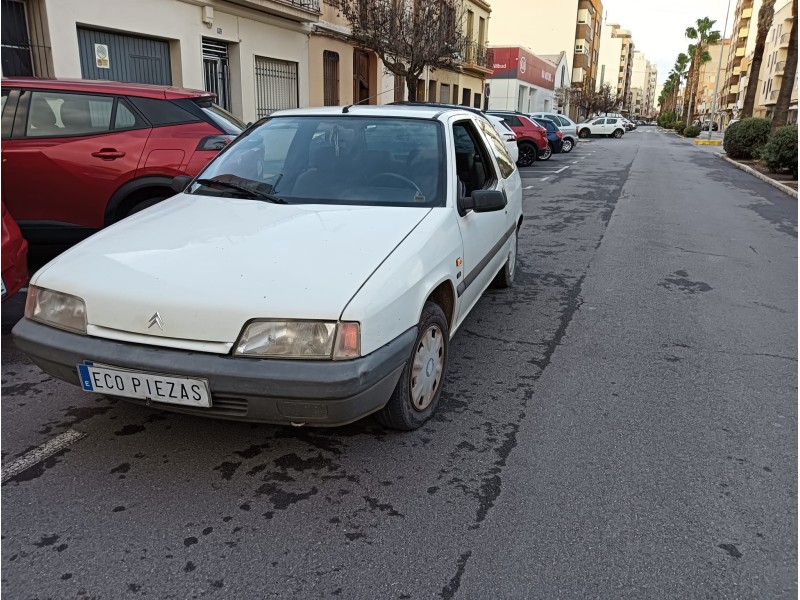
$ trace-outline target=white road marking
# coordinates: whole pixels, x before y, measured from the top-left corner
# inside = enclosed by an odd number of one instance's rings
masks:
[[[558,173],[559,173],[569,168],[569,166],[565,166],[563,167],[557,171],[555,172]],[[575,162],[577,162],[576,160]]]
[[[539,180],[541,181],[545,181],[550,178],[548,177],[544,177]]]
[[[578,160],[574,160],[576,161],[572,161],[572,164],[578,164]]]
[[[87,434],[70,429],[7,464],[2,467],[2,483],[42,461],[43,461],[62,450],[74,442],[86,436]]]
[[[535,187],[531,185],[530,186],[526,186],[522,189],[527,190],[532,189]]]

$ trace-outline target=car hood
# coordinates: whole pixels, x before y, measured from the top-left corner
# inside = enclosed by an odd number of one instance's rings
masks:
[[[250,200],[181,194],[98,233],[60,256],[35,276],[34,285],[77,295],[85,300],[89,334],[126,339],[120,332],[174,339],[234,343],[246,321],[256,318],[338,319],[349,301],[380,264],[431,211],[425,208],[324,205],[280,205]],[[150,322],[157,311],[163,328]]]

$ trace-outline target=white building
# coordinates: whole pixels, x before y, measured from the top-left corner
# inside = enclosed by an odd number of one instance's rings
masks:
[[[553,112],[556,108],[554,93],[557,73],[564,62],[559,61],[560,66],[535,55],[526,48],[518,47],[490,47],[491,65],[494,73],[486,79],[490,90],[488,97],[488,106],[490,110],[515,110],[526,113],[539,112]]]

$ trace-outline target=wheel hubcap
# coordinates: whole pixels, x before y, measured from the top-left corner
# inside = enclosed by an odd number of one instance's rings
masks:
[[[441,330],[438,326],[434,325],[426,330],[418,342],[411,370],[411,399],[413,407],[419,411],[423,411],[431,404],[441,383],[444,361],[444,343]]]
[[[564,142],[563,147],[563,151],[565,152],[569,152],[572,148],[572,142],[568,140]]]
[[[543,153],[542,156],[543,159],[548,159],[552,153],[552,149],[548,146]]]

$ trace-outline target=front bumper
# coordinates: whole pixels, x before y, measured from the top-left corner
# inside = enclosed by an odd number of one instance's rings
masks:
[[[347,361],[319,361],[256,359],[217,355],[120,342],[70,333],[23,318],[11,331],[15,344],[45,372],[55,377],[79,386],[77,365],[86,360],[140,371],[208,379],[212,399],[211,408],[197,408],[150,401],[149,406],[182,413],[252,422],[336,426],[350,423],[382,408],[389,399],[410,356],[417,333],[416,327],[411,328],[387,344],[367,356]],[[129,399],[133,403],[145,404],[145,400]]]

